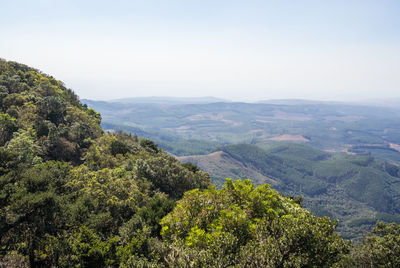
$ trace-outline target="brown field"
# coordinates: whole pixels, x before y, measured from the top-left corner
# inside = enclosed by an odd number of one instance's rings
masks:
[[[300,135],[294,135],[288,134],[284,134],[276,137],[270,138],[269,139],[269,140],[278,141],[285,141],[302,142],[307,142],[310,140]]]
[[[347,116],[325,116],[324,119],[332,121],[334,121],[334,120],[347,122],[359,120],[364,118],[361,116],[357,116],[349,115]]]
[[[303,114],[293,113],[288,113],[279,111],[275,111],[274,114],[273,118],[276,119],[286,120],[301,121],[308,121],[312,119],[312,116]]]
[[[196,114],[186,118],[192,121],[205,120],[221,121],[219,122],[221,122],[232,125],[233,126],[239,126],[243,124],[242,122],[238,122],[224,118],[222,114]]]
[[[395,150],[400,152],[400,145],[399,144],[389,143],[390,147],[391,148]]]

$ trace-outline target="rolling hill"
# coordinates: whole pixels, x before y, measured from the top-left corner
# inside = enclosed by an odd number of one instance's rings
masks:
[[[159,146],[182,161],[196,164],[204,171],[209,172],[214,183],[221,186],[226,178],[251,178],[256,184],[269,183],[276,189],[287,195],[304,196],[304,205],[317,215],[340,219],[339,230],[346,238],[360,238],[363,232],[370,230],[377,220],[400,221],[399,212],[399,179],[398,166],[400,162],[400,110],[396,108],[388,108],[355,104],[298,100],[279,100],[254,103],[217,102],[184,104],[168,103],[158,99],[157,103],[104,102],[85,100],[86,104],[101,112],[103,116],[102,128],[108,131],[122,131],[134,133],[155,140]]]
[[[320,267],[342,266],[346,264],[381,263],[389,259],[397,266],[398,251],[392,251],[393,239],[397,238],[400,225],[378,223],[375,235],[369,235],[363,242],[353,246],[334,232],[337,223],[325,217],[316,217],[300,206],[301,200],[295,197],[284,197],[267,184],[256,186],[249,180],[226,180],[221,190],[211,184],[209,175],[191,164],[182,164],[174,157],[159,149],[153,141],[126,133],[104,133],[100,127],[101,115],[80,102],[77,96],[60,81],[26,65],[0,60],[0,267],[240,267],[285,267],[289,266]],[[369,156],[333,155],[301,145],[275,145],[265,143],[262,148],[246,144],[222,146],[219,151],[207,156],[193,156],[191,160],[222,166],[222,170],[237,165],[227,175],[253,176],[259,183],[268,182],[280,189],[287,190],[294,186],[293,192],[305,193],[307,205],[315,201],[336,205],[330,212],[335,212],[338,202],[322,198],[331,192],[329,184],[336,183],[334,190],[346,205],[348,216],[352,212],[343,193],[351,197],[354,210],[375,218],[353,218],[345,227],[356,227],[378,219],[398,219],[390,213],[398,211],[398,187],[399,167],[376,161]],[[365,258],[372,248],[379,249],[379,257]],[[375,212],[371,208],[385,212]]]
[[[145,103],[111,102],[84,100],[86,104],[101,113],[103,119],[102,124],[103,128],[116,131],[121,130],[140,134],[155,141],[163,148],[169,152],[180,156],[198,154],[207,154],[212,152],[222,145],[242,143],[249,143],[264,146],[277,141],[304,143],[318,149],[335,152],[344,152],[367,155],[371,154],[376,158],[400,163],[400,109],[340,103],[291,100],[259,103],[220,102],[183,104],[169,103],[167,98],[163,104],[158,98],[156,103]]]
[[[284,144],[280,143],[265,149],[249,144],[240,144],[221,147],[219,151],[206,155],[178,157],[181,162],[190,162],[199,166],[201,170],[209,172],[213,181],[220,185],[227,176],[234,179],[243,178],[251,178],[257,184],[270,183],[276,189],[288,196],[304,196],[304,206],[319,216],[326,216],[339,219],[339,231],[347,238],[355,238],[375,224],[377,220],[400,221],[400,167],[377,160],[370,156],[349,155],[342,153],[337,155],[314,149],[308,146],[299,144]]]

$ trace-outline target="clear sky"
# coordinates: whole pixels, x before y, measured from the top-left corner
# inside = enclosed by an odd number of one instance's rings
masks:
[[[400,1],[374,0],[302,0],[277,0],[273,1],[241,0],[158,0],[127,1],[115,0],[78,1],[72,0],[0,0],[0,57],[30,65],[63,81],[82,98],[103,99],[144,96],[180,96],[185,97],[212,96],[245,101],[279,98],[294,98],[336,100],[347,100],[400,97]]]

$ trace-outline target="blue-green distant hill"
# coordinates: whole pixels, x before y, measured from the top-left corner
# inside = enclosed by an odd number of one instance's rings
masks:
[[[122,130],[140,134],[156,141],[162,147],[171,153],[178,155],[206,154],[215,151],[219,146],[228,144],[245,143],[264,145],[273,142],[292,142],[303,143],[319,149],[335,152],[345,152],[366,155],[370,154],[377,158],[400,163],[400,109],[340,103],[322,102],[299,100],[280,100],[263,103],[217,102],[175,104],[167,98],[162,103],[162,98],[158,98],[152,103],[130,103],[129,99],[118,102],[111,102],[84,100],[84,103],[100,112],[103,118],[102,123],[103,128],[107,130]]]
[[[227,102],[227,100],[222,99],[209,96],[207,97],[168,97],[154,96],[152,97],[143,97],[123,98],[119,99],[111,100],[111,102],[124,103],[135,103],[137,104],[142,103],[165,104],[171,105],[178,104],[192,104],[197,103],[195,104],[206,103]]]
[[[354,238],[370,228],[379,220],[390,221],[400,221],[400,167],[389,163],[375,160],[372,156],[351,155],[340,153],[333,154],[311,148],[305,145],[288,143],[273,144],[266,149],[251,144],[240,144],[221,147],[219,151],[206,155],[179,157],[182,162],[190,162],[197,165],[203,170],[209,172],[213,180],[217,185],[221,185],[227,176],[234,179],[243,178],[251,178],[256,184],[271,183],[273,187],[287,195],[304,196],[304,205],[313,212],[320,216],[327,216],[340,219],[339,229],[345,237]]]

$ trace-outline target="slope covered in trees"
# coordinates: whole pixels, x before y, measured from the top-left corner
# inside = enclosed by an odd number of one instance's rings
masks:
[[[18,266],[28,263],[32,266],[69,266],[114,265],[133,249],[133,241],[143,235],[156,239],[159,235],[159,221],[171,210],[176,199],[181,197],[185,191],[195,188],[206,188],[210,183],[208,174],[200,171],[191,171],[172,157],[164,153],[151,141],[122,134],[103,134],[100,124],[100,115],[80,103],[76,95],[59,81],[24,65],[12,62],[0,61],[0,79],[1,101],[0,128],[1,145],[0,150],[1,165],[0,174],[0,214],[1,252],[3,263]],[[145,248],[136,251],[141,255],[145,254]]]
[[[344,237],[351,239],[360,239],[366,230],[371,230],[377,221],[384,221],[389,222],[396,221],[400,224],[400,170],[398,166],[377,160],[370,156],[365,156],[342,154],[333,154],[318,150],[305,145],[289,143],[279,143],[263,148],[248,144],[231,145],[220,147],[220,152],[202,156],[179,157],[180,161],[196,164],[201,170],[208,171],[214,183],[221,185],[228,174],[232,178],[250,178],[257,184],[270,183],[277,190],[287,195],[300,195],[304,197],[304,206],[317,215],[339,219],[339,230]]]
[[[250,181],[227,182],[220,191],[210,184],[209,175],[190,164],[182,164],[162,151],[152,141],[127,134],[104,134],[100,127],[100,115],[80,103],[76,95],[59,81],[25,65],[0,60],[1,113],[0,118],[0,267],[172,267],[241,266],[256,267],[260,265],[286,267],[348,265],[356,265],[368,259],[370,264],[381,262],[394,254],[385,249],[398,245],[398,225],[378,226],[378,235],[368,239],[356,249],[349,251],[350,245],[333,232],[336,224],[327,218],[313,216],[290,199],[281,196],[267,185],[255,187]],[[379,244],[379,250],[367,256],[366,249]],[[390,263],[396,266],[399,261],[393,257]]]
[[[243,182],[227,180],[222,189],[218,190],[211,188],[204,191],[193,190],[185,194],[184,198],[179,202],[174,211],[162,220],[162,235],[172,242],[172,246],[176,257],[173,264],[177,267],[183,267],[188,259],[194,267],[228,267],[232,266],[245,267],[302,267],[306,266],[329,267],[338,262],[347,249],[346,243],[334,232],[335,222],[331,222],[327,217],[323,218],[315,217],[292,201],[281,196],[266,184],[256,188],[249,180]]]

